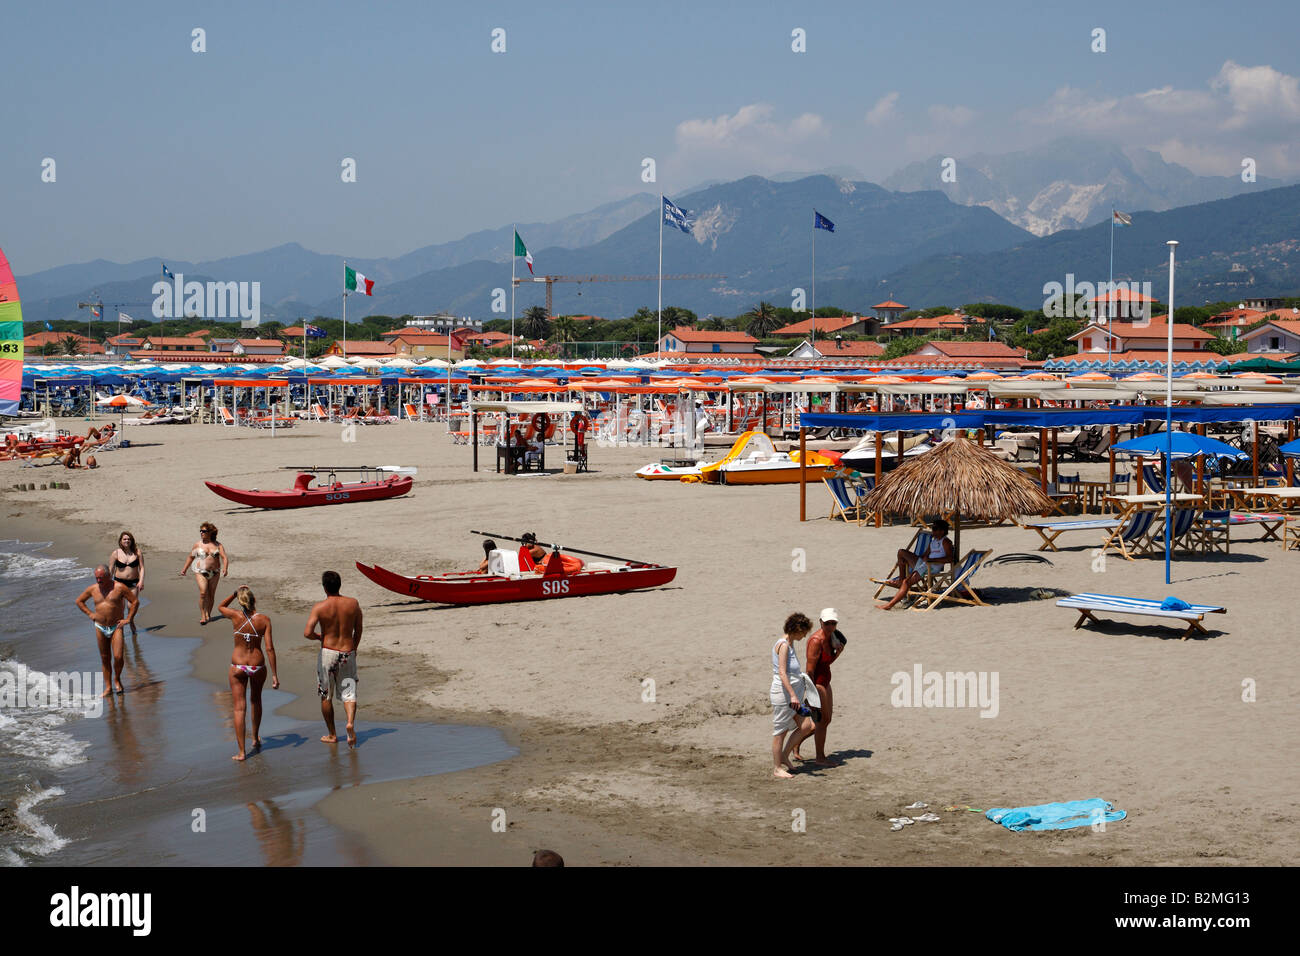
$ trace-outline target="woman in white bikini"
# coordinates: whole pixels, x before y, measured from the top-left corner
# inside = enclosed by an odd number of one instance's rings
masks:
[[[128,617],[123,623],[130,625],[133,638],[138,634],[134,621],[140,593],[143,589],[145,576],[145,567],[142,555],[131,532],[123,531],[119,537],[116,549],[112,552],[108,566],[110,573],[115,581],[124,585],[132,590],[137,599]]]
[[[262,743],[259,732],[262,713],[261,692],[267,676],[267,661],[270,668],[272,689],[279,687],[272,637],[272,626],[268,617],[256,611],[255,597],[247,586],[241,586],[220,604],[218,611],[231,621],[234,629],[234,645],[229,673],[233,717],[238,753],[231,759],[245,761],[245,706],[251,702],[253,751],[259,750]],[[229,607],[237,600],[238,608]]]
[[[188,556],[184,566],[179,573],[182,578],[189,572],[192,563],[199,591],[200,617],[199,623],[205,625],[209,622],[215,597],[216,577],[228,575],[228,557],[224,547],[217,540],[218,529],[208,521],[200,526],[200,539]]]

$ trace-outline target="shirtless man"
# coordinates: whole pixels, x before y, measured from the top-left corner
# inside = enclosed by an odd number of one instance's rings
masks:
[[[132,589],[112,578],[105,566],[101,565],[94,569],[95,583],[87,588],[76,600],[77,606],[90,618],[95,629],[103,670],[105,688],[101,697],[108,697],[111,693],[124,694],[120,678],[124,665],[124,643],[122,623],[127,616],[124,612],[124,604],[130,604],[132,616],[137,609],[138,601]],[[93,609],[87,606],[87,601],[93,601]]]
[[[304,638],[322,642],[317,665],[318,693],[321,698],[321,710],[328,732],[320,739],[327,743],[337,743],[332,697],[343,701],[347,718],[346,729],[349,747],[356,747],[355,729],[357,669],[357,651],[362,635],[362,611],[356,599],[340,595],[341,579],[336,571],[325,571],[322,576],[322,584],[327,598],[314,606],[304,631]]]

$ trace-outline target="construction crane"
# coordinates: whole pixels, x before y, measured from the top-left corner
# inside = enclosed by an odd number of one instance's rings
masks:
[[[657,273],[648,275],[597,275],[575,276],[553,275],[518,277],[513,280],[513,285],[517,286],[524,283],[545,283],[545,307],[548,320],[553,317],[553,285],[557,282],[617,282],[657,280],[661,277]],[[673,274],[662,276],[662,280],[726,279],[724,274]]]

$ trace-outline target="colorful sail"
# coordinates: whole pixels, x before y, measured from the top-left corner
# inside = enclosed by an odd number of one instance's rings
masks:
[[[0,249],[0,415],[17,415],[20,395],[23,361],[23,330],[21,309],[16,282],[12,271],[2,249]]]

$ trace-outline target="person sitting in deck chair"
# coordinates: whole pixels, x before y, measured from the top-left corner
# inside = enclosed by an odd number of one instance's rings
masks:
[[[898,550],[896,569],[899,573],[887,583],[897,588],[897,592],[888,603],[876,605],[883,610],[890,610],[908,595],[910,588],[918,583],[923,575],[937,571],[957,561],[952,541],[948,538],[949,524],[942,518],[938,518],[931,524],[932,537],[925,554],[919,555],[903,549]]]

